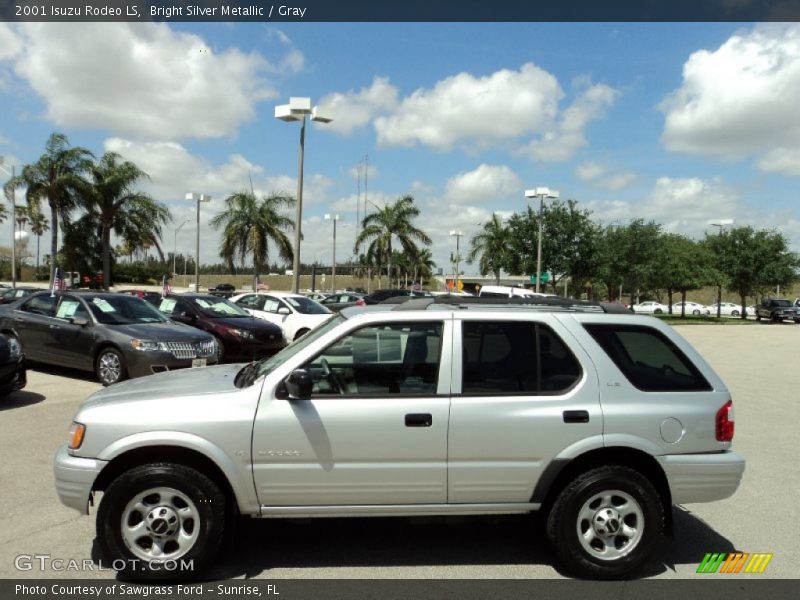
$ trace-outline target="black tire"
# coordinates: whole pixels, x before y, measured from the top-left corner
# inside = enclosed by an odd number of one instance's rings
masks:
[[[695,316],[699,316],[701,314],[699,309],[694,309],[692,313]]]
[[[106,564],[118,570],[123,577],[134,579],[169,579],[196,578],[216,555],[222,543],[226,527],[226,498],[217,485],[205,475],[193,468],[171,463],[153,463],[136,467],[119,476],[105,491],[98,511],[96,525],[97,537]],[[134,526],[144,523],[143,530],[133,549],[125,539],[123,519]],[[159,539],[165,553],[162,560],[152,558],[154,539]],[[192,518],[179,517],[174,507],[191,509]],[[137,500],[149,509],[144,515],[131,505]],[[192,538],[190,542],[176,541],[178,534]],[[168,527],[166,533],[153,533],[160,527]],[[191,564],[191,568],[183,569],[185,564]],[[129,539],[138,534],[128,533]],[[166,517],[160,517],[166,508]]]
[[[296,340],[300,338],[310,331],[308,328],[298,330],[295,335],[294,340]]]
[[[760,314],[757,313],[755,317],[756,321],[761,321],[761,317]]]
[[[663,313],[662,309],[658,308],[654,310],[654,314],[661,314]]]
[[[95,361],[95,373],[97,378],[104,386],[108,386],[123,380],[128,377],[126,362],[124,357],[120,351],[112,347],[105,347],[98,354]]]
[[[733,317],[738,317],[740,316],[740,312],[737,310],[732,310],[731,315]]]
[[[623,466],[611,465],[593,469],[579,475],[562,489],[552,506],[547,517],[547,535],[554,552],[565,568],[576,576],[594,579],[616,579],[631,574],[646,561],[663,537],[665,522],[664,508],[657,491],[649,480],[639,472]],[[625,527],[637,532],[635,540],[627,539],[623,532]],[[602,529],[602,519],[606,519],[606,526],[615,528],[616,536]],[[629,514],[623,518],[620,514],[633,507],[637,508],[639,514]],[[601,501],[593,507],[590,502],[602,496],[610,498],[610,502]],[[591,512],[594,516],[591,520],[579,517],[582,510]],[[579,529],[596,534],[591,539],[578,533]],[[605,559],[600,557],[604,549],[615,556]],[[604,531],[607,541],[601,540],[598,530]],[[585,546],[594,547],[599,545],[590,552]],[[607,543],[615,547],[609,549]],[[633,544],[627,549],[626,544]]]

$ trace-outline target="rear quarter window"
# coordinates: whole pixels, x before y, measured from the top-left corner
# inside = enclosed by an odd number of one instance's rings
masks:
[[[710,391],[712,387],[703,375],[675,343],[658,330],[648,326],[609,324],[583,324],[586,330],[608,355],[632,385],[643,391],[654,392],[695,391]]]

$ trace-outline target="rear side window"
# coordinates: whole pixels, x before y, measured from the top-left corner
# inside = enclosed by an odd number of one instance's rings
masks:
[[[581,368],[577,360],[564,343],[549,327],[538,323],[467,321],[463,323],[463,369],[462,394],[501,395],[517,393],[526,394],[560,394],[571,388],[581,377]]]
[[[651,327],[610,324],[584,324],[585,328],[632,384],[640,390],[653,392],[690,391],[710,391],[712,387],[696,367],[675,344],[659,331]]]

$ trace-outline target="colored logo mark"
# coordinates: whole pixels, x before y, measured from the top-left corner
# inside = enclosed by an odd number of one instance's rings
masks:
[[[727,574],[748,573],[752,574],[763,573],[766,569],[773,556],[773,553],[707,553],[697,569],[696,573],[710,574],[714,573]]]

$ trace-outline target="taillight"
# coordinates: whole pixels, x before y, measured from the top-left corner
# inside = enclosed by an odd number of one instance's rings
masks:
[[[365,306],[366,304],[364,300],[362,299],[358,299],[355,304],[355,306]]]
[[[734,434],[734,412],[732,400],[728,400],[718,411],[716,414],[716,440],[722,442],[728,442],[732,441]]]

